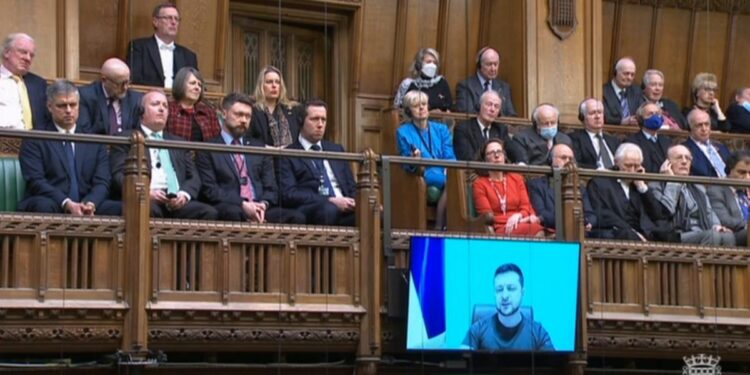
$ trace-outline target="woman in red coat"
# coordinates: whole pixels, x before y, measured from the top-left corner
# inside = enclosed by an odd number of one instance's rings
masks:
[[[173,101],[169,102],[169,114],[165,131],[189,141],[199,142],[209,140],[220,135],[221,129],[215,109],[204,101],[204,80],[199,71],[191,67],[182,67],[175,76],[172,91]]]
[[[496,233],[502,235],[533,236],[543,235],[543,228],[531,204],[523,176],[513,173],[507,173],[500,171],[493,171],[481,170],[476,172],[481,176],[473,183],[473,196],[476,209],[481,214],[491,212],[494,216],[494,228]],[[503,141],[498,139],[491,139],[485,143],[478,160],[498,164],[505,164],[506,158]]]

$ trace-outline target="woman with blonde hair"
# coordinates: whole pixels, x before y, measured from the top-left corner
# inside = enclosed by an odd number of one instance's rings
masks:
[[[692,83],[692,90],[693,106],[684,109],[683,112],[686,117],[694,109],[699,109],[709,114],[711,121],[711,130],[727,131],[731,131],[731,124],[727,119],[720,106],[716,93],[718,90],[717,76],[712,73],[698,73],[695,77]]]
[[[428,95],[428,106],[430,110],[449,111],[452,105],[452,97],[450,85],[444,76],[438,74],[440,59],[439,53],[434,48],[422,48],[417,53],[411,65],[411,76],[404,79],[399,86],[394,101],[395,107],[401,107],[406,93],[413,90],[421,91]]]
[[[271,147],[284,147],[296,141],[299,133],[299,124],[294,112],[295,103],[288,99],[286,86],[280,70],[272,65],[262,68],[257,78],[254,93],[256,104],[253,110],[251,124],[248,131],[248,137],[258,140]]]

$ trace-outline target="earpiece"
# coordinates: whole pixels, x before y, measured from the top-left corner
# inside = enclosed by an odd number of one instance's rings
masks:
[[[143,115],[145,111],[144,107],[140,104],[142,103],[138,103],[135,108],[135,112],[136,116],[138,119],[142,118]]]
[[[405,117],[409,119],[412,119],[412,115],[411,108],[408,106],[403,106],[403,112]]]
[[[584,122],[585,118],[585,102],[593,98],[587,98],[580,102],[580,103],[578,107],[579,108],[578,115],[578,119],[582,122]]]
[[[476,58],[476,68],[479,69],[481,68],[481,60],[483,56],[483,55],[487,50],[491,48],[492,47],[484,47],[478,51]]]
[[[420,72],[421,74],[422,68],[422,62],[420,61],[415,61],[414,66],[415,71]]]

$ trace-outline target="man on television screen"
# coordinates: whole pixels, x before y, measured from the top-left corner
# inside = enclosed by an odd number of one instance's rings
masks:
[[[555,350],[550,337],[540,323],[533,320],[531,312],[521,308],[521,303],[524,293],[524,279],[522,271],[516,264],[507,263],[498,267],[495,272],[494,279],[496,306],[497,312],[478,319],[472,324],[464,340],[463,344],[474,350],[499,351],[507,350],[512,351],[530,351]]]

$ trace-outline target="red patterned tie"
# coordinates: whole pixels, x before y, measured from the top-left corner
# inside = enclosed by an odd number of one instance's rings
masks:
[[[252,202],[254,195],[253,192],[250,177],[249,177],[245,163],[245,158],[243,154],[233,154],[234,162],[239,174],[240,180],[240,195],[244,200]],[[240,145],[240,141],[236,139],[231,143],[234,145]]]

